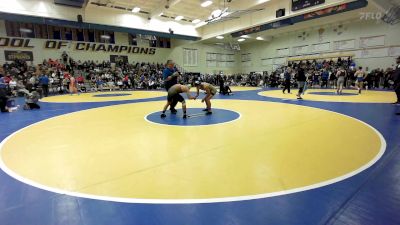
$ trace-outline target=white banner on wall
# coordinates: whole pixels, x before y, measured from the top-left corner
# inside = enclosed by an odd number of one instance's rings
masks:
[[[334,50],[344,50],[355,49],[356,47],[356,40],[354,39],[350,39],[348,40],[335,41],[334,44]]]
[[[242,66],[245,67],[250,67],[252,65],[251,61],[245,61],[247,62],[242,62]]]
[[[183,62],[184,66],[189,66],[187,67],[194,66],[198,66],[198,51],[199,50],[195,49],[184,48],[183,51]]]
[[[215,53],[207,53],[207,60],[217,60],[217,54]]]
[[[227,67],[230,67],[231,68],[235,66],[235,62],[231,61],[228,61],[227,63]]]
[[[227,67],[226,62],[225,61],[221,61],[217,63],[217,66],[220,67]]]
[[[277,56],[289,56],[290,54],[290,49],[288,48],[284,48],[280,49],[277,49],[276,52]]]
[[[388,57],[389,55],[389,49],[387,48],[377,48],[375,49],[369,49],[359,50],[357,54],[356,55],[360,58],[373,58]]]
[[[217,53],[207,52],[206,55],[206,63],[207,67],[234,67],[235,65],[235,56],[234,54],[224,53]]]
[[[207,67],[216,67],[217,65],[217,61],[211,61],[207,60]]]
[[[308,45],[305,45],[301,46],[296,46],[292,48],[292,55],[296,56],[299,55],[303,55],[308,53],[309,46]]]
[[[272,58],[270,59],[262,59],[262,65],[265,66],[269,65],[273,65],[273,59]]]
[[[310,52],[326,52],[331,50],[330,45],[331,47],[330,42],[325,42],[327,43],[314,44],[310,46]]]
[[[389,51],[389,56],[394,56],[392,57],[396,56],[400,56],[400,47],[390,47],[388,51]]]
[[[273,64],[276,65],[285,65],[287,61],[287,59],[285,58],[276,58],[273,60]]]
[[[246,62],[251,61],[251,53],[243,53],[245,54],[241,54],[241,60],[242,62]]]
[[[374,47],[385,46],[385,35],[381,35],[379,36],[365,37],[361,37],[360,40],[360,48]]]

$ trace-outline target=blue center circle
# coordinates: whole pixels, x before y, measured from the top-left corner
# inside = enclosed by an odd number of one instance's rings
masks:
[[[177,126],[201,126],[217,124],[225,123],[239,119],[241,115],[238,113],[230,110],[213,108],[211,115],[206,115],[202,108],[191,108],[187,110],[187,118],[183,120],[183,113],[181,108],[176,114],[171,114],[169,110],[165,113],[167,117],[161,118],[162,111],[152,113],[146,116],[145,119],[150,122],[159,124]]]
[[[115,97],[124,96],[128,96],[132,94],[99,94],[97,95],[93,95],[93,97]]]
[[[339,95],[334,91],[335,92],[309,92],[308,94],[318,95],[331,96],[354,96],[359,94],[353,93],[343,93]]]

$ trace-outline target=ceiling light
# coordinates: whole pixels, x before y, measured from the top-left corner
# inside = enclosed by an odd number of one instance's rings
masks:
[[[221,16],[222,10],[218,9],[216,10],[214,10],[211,14],[212,17],[217,17]]]
[[[134,7],[132,10],[132,12],[136,13],[140,12],[140,8],[138,7]]]
[[[191,22],[195,24],[196,24],[200,22],[202,20],[198,19],[196,19]]]
[[[174,18],[176,19],[174,20],[179,21],[181,20],[185,17],[181,16],[178,16]]]
[[[222,36],[218,36],[215,38],[220,39],[224,39],[224,37]]]
[[[108,35],[101,35],[100,38],[103,39],[109,39],[112,38]]]
[[[242,42],[246,40],[247,39],[242,38],[237,40],[239,41],[237,42]]]
[[[243,35],[240,37],[245,38],[249,38],[249,36],[247,35]]]
[[[164,14],[162,11],[159,15],[159,16],[163,16]]]
[[[202,8],[203,7],[207,7],[210,6],[213,2],[210,0],[208,0],[201,3]]]
[[[265,40],[261,37],[257,37],[256,40]]]

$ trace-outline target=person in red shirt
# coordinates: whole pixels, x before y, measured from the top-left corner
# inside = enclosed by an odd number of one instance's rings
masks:
[[[4,83],[8,85],[12,79],[10,74],[7,74],[4,78]]]
[[[124,75],[126,76],[123,78],[123,89],[128,89],[129,87],[129,79],[128,75]]]
[[[86,90],[84,86],[84,79],[81,73],[76,79],[77,85],[78,86],[80,90]]]
[[[84,79],[82,75],[80,75],[76,78],[78,79],[76,79],[78,84],[83,84],[84,83]]]

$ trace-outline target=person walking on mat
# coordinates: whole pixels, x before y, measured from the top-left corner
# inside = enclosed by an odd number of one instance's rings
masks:
[[[301,100],[302,98],[301,96],[304,91],[305,86],[307,79],[307,78],[305,74],[304,65],[300,65],[299,69],[298,70],[297,78],[299,89],[297,96],[297,99]]]

